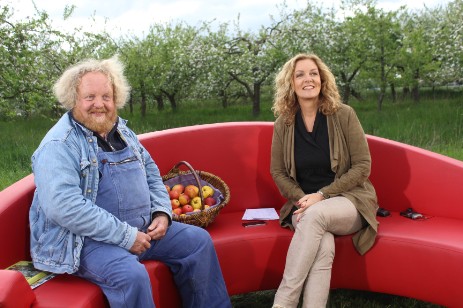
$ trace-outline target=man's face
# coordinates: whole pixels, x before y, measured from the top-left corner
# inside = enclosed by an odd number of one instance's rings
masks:
[[[73,115],[75,119],[81,123],[87,128],[96,132],[103,137],[111,130],[117,118],[117,114],[115,105],[112,85],[106,75],[100,72],[91,72],[84,74],[77,89],[77,102],[73,109]]]

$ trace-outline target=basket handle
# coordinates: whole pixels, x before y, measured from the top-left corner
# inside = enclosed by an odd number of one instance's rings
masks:
[[[196,171],[187,161],[180,161],[176,164],[175,164],[173,168],[168,172],[169,174],[173,173],[174,174],[178,173],[179,168],[181,165],[185,165],[190,171],[193,175],[197,183],[199,191],[199,195],[201,199],[201,210],[204,210],[204,200],[202,190],[202,186],[198,175]]]

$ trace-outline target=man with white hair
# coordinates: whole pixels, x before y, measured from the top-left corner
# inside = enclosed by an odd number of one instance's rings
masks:
[[[201,228],[172,221],[170,200],[157,166],[148,152],[141,144],[136,135],[117,114],[117,109],[122,108],[128,99],[130,88],[123,72],[123,66],[117,57],[104,60],[85,60],[66,70],[54,86],[54,92],[59,102],[69,110],[48,132],[32,156],[32,164],[36,188],[30,212],[31,244],[31,254],[35,268],[55,273],[69,273],[86,279],[100,286],[112,307],[154,307],[149,277],[144,266],[138,261],[150,259],[162,261],[170,268],[182,297],[183,307],[231,307],[230,301],[213,244],[208,232]]]

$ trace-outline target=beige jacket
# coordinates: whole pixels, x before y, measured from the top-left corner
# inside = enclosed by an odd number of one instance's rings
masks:
[[[330,196],[344,196],[350,200],[367,222],[368,226],[357,232],[353,238],[354,245],[358,252],[363,255],[373,246],[377,234],[378,222],[376,218],[376,212],[378,207],[376,194],[373,186],[368,178],[371,170],[371,157],[364,132],[355,112],[350,106],[344,105],[333,115],[327,117],[331,164],[331,168],[335,174],[335,180],[329,185],[320,189],[324,194]],[[290,212],[295,202],[305,195],[296,180],[296,171],[294,159],[294,124],[287,126],[282,117],[280,117],[275,120],[272,147],[270,172],[283,197],[287,199],[280,212],[280,225],[294,229],[291,225],[285,224],[283,220]]]

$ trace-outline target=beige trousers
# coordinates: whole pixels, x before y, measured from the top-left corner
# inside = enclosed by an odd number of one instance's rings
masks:
[[[354,233],[362,228],[362,220],[361,216],[353,204],[346,197],[335,197],[315,203],[305,211],[298,223],[295,214],[292,221],[295,231],[288,250],[283,278],[275,296],[274,305],[289,308],[297,307],[303,291],[303,308],[326,307],[330,288],[331,272],[335,252],[334,235],[345,235]]]

